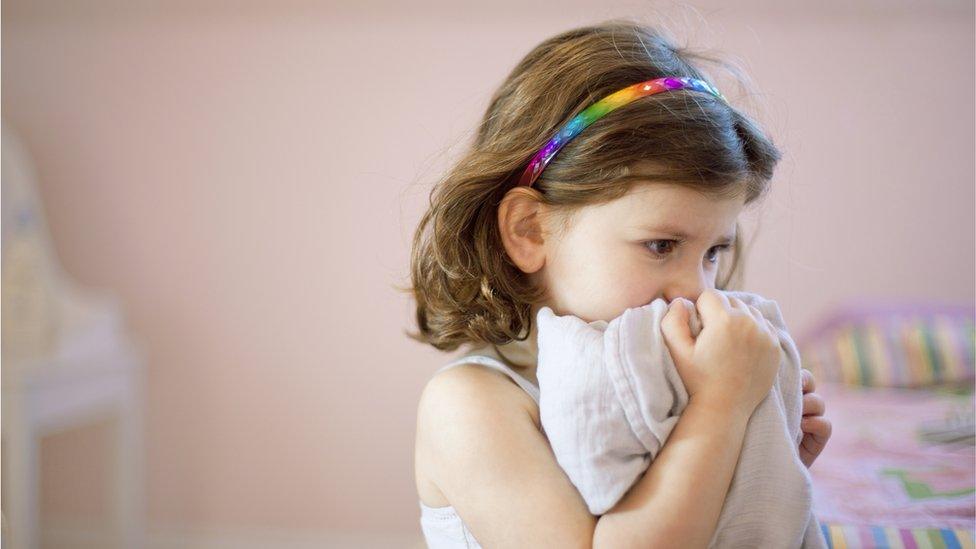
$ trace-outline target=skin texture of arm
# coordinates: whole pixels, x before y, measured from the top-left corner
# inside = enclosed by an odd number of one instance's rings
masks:
[[[597,518],[590,514],[582,497],[559,466],[548,442],[526,405],[524,392],[500,374],[476,365],[463,365],[438,374],[429,382],[420,399],[417,428],[417,454],[429,475],[482,547],[514,547],[591,548]]]
[[[599,518],[593,540],[594,548],[680,547],[707,547],[714,532],[736,466],[749,417],[741,412],[732,412],[735,408],[706,402],[693,397],[679,419],[666,444],[643,476],[614,508]]]
[[[422,395],[418,414],[417,451],[426,455],[431,467],[431,477],[483,547],[577,547],[581,548],[674,547],[706,547],[715,529],[738,457],[748,420],[746,414],[730,412],[731,406],[709,405],[692,397],[652,466],[612,510],[598,518],[590,514],[583,499],[558,464],[546,439],[518,397],[521,390],[496,374],[476,366],[461,366],[435,376]]]

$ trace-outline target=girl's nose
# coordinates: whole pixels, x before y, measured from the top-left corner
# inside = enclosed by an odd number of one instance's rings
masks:
[[[664,294],[665,299],[669,302],[679,297],[685,298],[692,302],[696,302],[701,293],[708,287],[708,281],[707,276],[700,268],[696,271],[691,273],[685,273],[685,276],[680,276],[669,284],[666,288]]]
[[[678,292],[670,294],[666,294],[665,299],[670,302],[679,297],[685,298],[693,303],[697,302],[697,300],[703,290],[697,290],[699,291],[687,292]]]

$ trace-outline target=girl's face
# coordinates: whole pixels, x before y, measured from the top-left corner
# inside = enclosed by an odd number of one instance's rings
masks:
[[[669,302],[680,296],[695,302],[702,291],[715,286],[720,256],[730,253],[736,228],[735,221],[744,205],[744,196],[733,198],[709,197],[691,189],[670,184],[649,183],[636,185],[624,196],[611,202],[581,208],[564,234],[549,235],[544,244],[545,264],[534,274],[548,290],[546,301],[535,307],[550,306],[556,314],[572,314],[587,322],[598,320],[610,321],[627,309],[642,306],[660,297]]]

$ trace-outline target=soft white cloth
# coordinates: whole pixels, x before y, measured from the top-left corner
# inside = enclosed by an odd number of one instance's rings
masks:
[[[538,356],[537,375],[540,391],[540,421],[559,463],[583,497],[591,513],[599,516],[612,508],[640,478],[661,449],[688,402],[688,395],[663,338],[660,324],[669,306],[661,297],[644,306],[630,309],[611,321],[586,322],[573,315],[558,316],[548,306],[538,310]],[[809,473],[799,458],[798,445],[801,440],[802,395],[799,354],[775,302],[747,292],[724,291],[757,308],[777,329],[783,351],[780,368],[771,391],[754,411],[748,423],[738,463],[710,547],[824,548],[826,543],[812,509],[812,487]],[[692,334],[696,336],[702,327],[696,310],[690,307]]]

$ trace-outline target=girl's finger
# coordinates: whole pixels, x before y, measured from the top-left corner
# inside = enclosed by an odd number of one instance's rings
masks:
[[[711,318],[717,318],[718,315],[728,312],[731,308],[728,297],[724,293],[714,289],[705,289],[699,296],[695,304],[703,327],[707,326]]]
[[[802,418],[801,423],[801,430],[804,434],[805,441],[808,437],[822,445],[830,438],[832,431],[832,425],[829,419],[821,416],[812,416]]]
[[[752,316],[752,314],[748,307],[742,300],[738,298],[733,296],[729,296],[729,301],[732,308],[740,311],[748,315]]]
[[[809,370],[805,369],[801,369],[802,385],[802,392],[805,394],[811,392],[815,389],[815,380],[813,374]]]
[[[802,416],[822,416],[825,411],[825,400],[814,392],[804,393],[802,399]]]
[[[826,444],[826,440],[820,441],[806,434],[802,440],[798,450],[802,462],[808,469],[822,452]]]
[[[694,341],[689,324],[690,313],[687,306],[683,302],[683,298],[679,298],[669,303],[669,308],[661,322],[661,329],[665,344],[674,359],[683,364],[689,360],[694,347]]]

